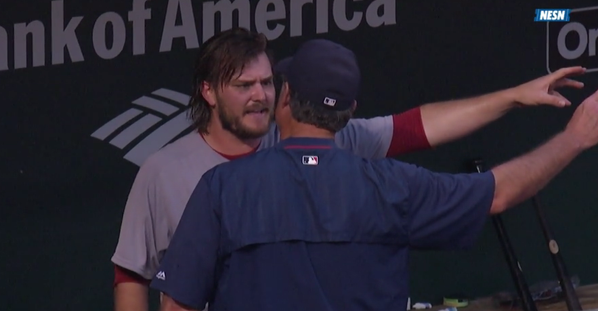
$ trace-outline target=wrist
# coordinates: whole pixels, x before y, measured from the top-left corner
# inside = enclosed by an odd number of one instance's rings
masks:
[[[582,137],[571,130],[567,129],[559,133],[555,138],[559,140],[562,144],[572,151],[577,153],[581,153],[587,148]]]
[[[505,89],[501,91],[499,95],[502,97],[504,102],[508,103],[508,106],[510,109],[524,106],[520,101],[518,87],[510,87],[512,88]]]

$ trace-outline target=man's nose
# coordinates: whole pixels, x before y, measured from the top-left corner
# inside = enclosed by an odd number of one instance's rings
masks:
[[[266,93],[264,88],[260,83],[256,83],[253,89],[252,99],[253,101],[257,101],[264,102],[266,99]]]

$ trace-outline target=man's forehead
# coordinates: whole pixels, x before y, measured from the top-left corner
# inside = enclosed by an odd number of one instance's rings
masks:
[[[252,76],[249,75],[241,76],[240,76],[231,80],[231,82],[257,82],[261,81],[270,80],[273,78],[272,74],[268,75]]]
[[[260,55],[243,66],[243,68],[234,75],[232,80],[238,80],[249,81],[262,80],[271,77],[273,73],[271,64],[269,59],[264,55]]]
[[[272,79],[273,75],[272,71],[266,71],[268,70],[260,71],[249,71],[245,70],[238,74],[234,75],[231,81],[232,82],[238,81],[249,82],[253,82],[265,80],[270,79]]]

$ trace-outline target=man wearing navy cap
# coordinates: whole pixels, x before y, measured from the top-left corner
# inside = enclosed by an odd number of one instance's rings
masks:
[[[533,195],[580,153],[598,143],[598,91],[586,99],[576,110],[566,129],[535,150],[484,173],[466,174],[437,173],[392,159],[368,160],[337,147],[334,141],[335,132],[344,127],[353,114],[361,75],[354,54],[340,45],[325,40],[313,40],[304,44],[292,59],[285,60],[277,69],[285,78],[275,112],[282,140],[278,145],[238,160],[222,164],[206,172],[193,192],[151,286],[164,293],[162,310],[200,310],[208,303],[210,311],[276,311],[299,310],[304,311],[405,310],[408,296],[408,252],[410,248],[429,249],[464,249],[473,244],[488,215],[502,212]]]

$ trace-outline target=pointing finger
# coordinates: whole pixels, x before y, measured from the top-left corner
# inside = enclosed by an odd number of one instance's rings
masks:
[[[568,67],[562,68],[556,71],[549,75],[551,79],[551,80],[555,81],[563,78],[569,76],[585,74],[586,68],[579,66],[575,66],[573,67]]]
[[[564,79],[557,80],[554,84],[555,89],[556,88],[563,87],[570,87],[578,89],[580,89],[584,87],[584,83],[575,80],[569,79],[564,78]]]

